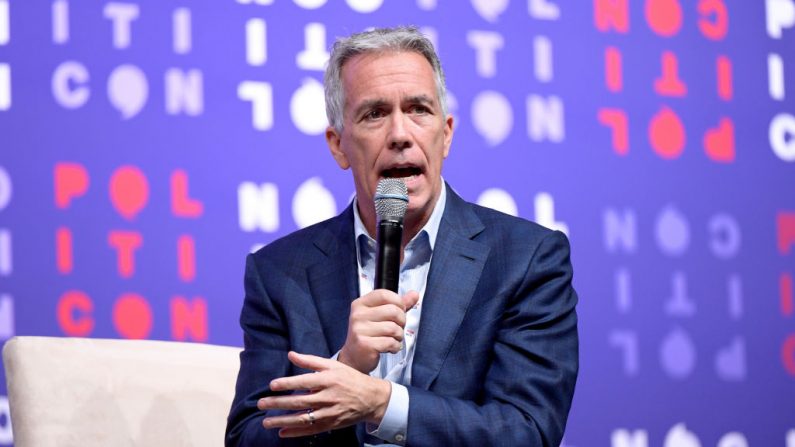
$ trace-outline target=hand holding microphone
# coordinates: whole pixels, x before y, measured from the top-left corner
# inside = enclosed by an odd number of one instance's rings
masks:
[[[397,353],[402,349],[406,312],[414,306],[419,299],[419,293],[412,291],[401,297],[397,294],[399,282],[403,221],[408,205],[408,196],[406,184],[400,179],[382,179],[378,184],[374,199],[377,218],[377,247],[374,286],[373,291],[352,302],[346,341],[339,355],[338,360],[366,374],[373,370],[378,364],[380,354],[386,352]]]

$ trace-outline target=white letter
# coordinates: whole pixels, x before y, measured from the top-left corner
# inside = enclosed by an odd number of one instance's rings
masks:
[[[436,9],[437,4],[437,0],[417,0],[417,5],[419,9],[428,11]]]
[[[0,276],[10,276],[13,271],[12,244],[11,232],[7,229],[0,229]]]
[[[303,133],[309,135],[319,135],[323,133],[328,126],[328,122],[325,112],[325,103],[324,92],[322,84],[313,78],[305,78],[302,83],[302,86],[297,89],[292,96],[290,103],[290,112],[292,120],[297,129]]]
[[[247,21],[246,26],[246,57],[248,65],[257,66],[261,66],[265,64],[267,60],[267,43],[266,24],[265,20],[257,18],[252,18]]]
[[[173,13],[172,19],[173,25],[173,49],[176,54],[186,54],[190,52],[192,47],[192,21],[191,10],[187,8],[177,8]]]
[[[14,314],[14,302],[11,296],[3,293],[0,297],[0,339],[7,340],[15,335]]]
[[[535,195],[534,205],[535,209],[535,221],[539,224],[551,229],[560,231],[569,236],[569,230],[567,224],[561,221],[556,221],[554,213],[554,197],[550,194],[545,192],[541,192]]]
[[[242,81],[238,87],[238,95],[239,99],[252,102],[252,124],[254,128],[261,131],[265,131],[271,129],[274,121],[273,114],[273,105],[272,88],[269,83],[252,81]]]
[[[675,317],[692,317],[696,312],[696,307],[694,302],[687,297],[687,280],[684,273],[678,271],[673,273],[672,278],[672,293],[665,305],[665,312],[669,315]]]
[[[4,63],[0,63],[0,110],[9,110],[11,106],[11,70],[10,65]]]
[[[604,230],[604,240],[605,246],[608,252],[614,252],[621,248],[630,253],[635,252],[637,248],[636,227],[635,212],[629,208],[620,215],[618,211],[613,209],[607,209],[603,212]]]
[[[0,165],[0,212],[9,204],[12,197],[12,184],[10,176],[6,170]]]
[[[295,4],[305,9],[316,9],[324,5],[327,0],[294,0]]]
[[[667,434],[664,443],[664,447],[702,447],[697,436],[687,430],[684,423],[680,423],[671,428]]]
[[[786,447],[795,447],[795,429],[792,429],[787,432],[786,437]]]
[[[0,420],[6,420],[5,426],[0,426],[0,444],[12,444],[14,440],[13,439],[13,434],[9,402],[7,396],[0,396]]]
[[[324,71],[325,65],[329,58],[329,54],[326,50],[326,33],[325,26],[321,23],[310,23],[305,26],[304,32],[305,40],[305,49],[296,56],[296,63],[299,68],[306,70]]]
[[[500,33],[483,31],[469,31],[467,34],[467,42],[472,48],[476,50],[476,70],[479,76],[486,78],[491,78],[495,76],[497,72],[496,51],[503,48],[504,44],[504,40]]]
[[[238,188],[239,223],[241,230],[251,232],[258,229],[265,232],[273,232],[278,230],[279,224],[278,187],[272,183],[266,183],[259,185],[252,182],[243,182]]]
[[[508,6],[509,0],[471,0],[473,6],[476,11],[483,18],[492,23],[496,21],[500,14],[502,14]]]
[[[617,429],[612,432],[611,437],[611,447],[648,447],[648,435],[646,430],[636,430],[631,432],[625,429]]]
[[[10,39],[10,14],[9,5],[7,0],[0,0],[0,45],[5,45],[9,43]]]
[[[486,207],[514,216],[518,216],[517,204],[513,198],[507,191],[497,188],[491,188],[482,192],[476,201],[477,204]]]
[[[619,348],[623,354],[623,365],[624,373],[628,376],[636,376],[639,371],[639,357],[637,337],[635,332],[623,330],[612,330],[609,336],[609,344],[614,347]]]
[[[742,433],[738,432],[731,432],[724,435],[720,440],[717,447],[748,447],[748,441]]]
[[[167,70],[165,80],[166,111],[170,114],[175,115],[183,111],[188,115],[193,116],[200,115],[203,111],[203,76],[201,71],[196,69],[191,70],[186,73],[181,70],[176,68]]]
[[[85,67],[78,62],[72,61],[66,61],[59,65],[54,72],[51,85],[53,94],[56,100],[62,107],[72,109],[78,108],[84,105],[90,96],[90,91],[89,87],[85,85],[89,80],[89,74]]]
[[[692,340],[686,332],[677,328],[670,333],[663,341],[660,347],[660,361],[665,372],[672,378],[681,380],[686,378],[691,374],[696,362],[697,355]],[[666,447],[691,445],[677,443],[669,444],[666,438]]]
[[[735,337],[728,347],[719,349],[715,357],[715,368],[717,376],[724,380],[729,381],[741,381],[745,379],[746,375],[746,364],[745,345],[744,340],[740,337]],[[728,443],[727,446],[737,444]],[[722,441],[718,446],[723,446]]]
[[[148,96],[148,83],[145,75],[137,66],[126,64],[118,67],[111,72],[108,81],[108,97],[112,105],[120,112],[123,119],[129,119],[137,115],[146,103]]]
[[[58,44],[64,44],[68,42],[69,38],[69,3],[65,0],[55,0],[52,5],[52,35],[53,43]]]
[[[553,142],[562,142],[565,137],[564,108],[562,100],[556,96],[549,96],[547,99],[537,95],[529,95],[527,99],[527,106],[528,134],[531,140],[538,142],[543,141],[545,138]]]
[[[766,18],[767,32],[770,38],[779,39],[782,37],[782,29],[792,27],[795,23],[795,5],[792,0],[767,0],[766,5]]]
[[[130,26],[130,22],[138,18],[139,14],[139,9],[138,5],[134,4],[115,2],[111,2],[105,5],[104,14],[105,18],[113,20],[113,46],[118,49],[127,48],[130,44],[131,37]]]
[[[616,289],[616,305],[620,313],[628,313],[631,309],[632,305],[631,292],[631,281],[630,272],[625,268],[619,268],[615,273],[614,278]]]
[[[727,281],[729,308],[729,314],[733,319],[738,320],[743,316],[744,311],[743,306],[742,283],[741,277],[736,274],[732,274]]]
[[[783,61],[780,55],[771,52],[768,56],[768,71],[769,93],[771,98],[782,102],[785,98],[785,93],[784,72]]]
[[[689,245],[689,225],[685,216],[671,205],[662,210],[657,219],[655,230],[655,234],[658,245],[662,252],[670,256],[679,256],[685,253]]]
[[[503,95],[495,91],[485,91],[478,94],[474,99],[472,103],[472,123],[478,133],[483,136],[489,146],[496,146],[505,140],[512,130],[513,122],[513,113],[509,102]]]
[[[549,82],[553,80],[554,75],[553,70],[552,47],[551,41],[546,36],[537,36],[534,40],[534,72],[536,79],[540,82]]]
[[[774,152],[781,160],[789,162],[795,161],[795,117],[789,114],[784,113],[780,113],[772,119],[769,129],[769,138],[771,146]]]
[[[739,225],[736,220],[727,214],[719,214],[712,217],[708,223],[708,227],[711,234],[710,247],[713,253],[717,258],[724,259],[728,259],[737,255],[739,251],[741,242],[741,233]]]
[[[383,0],[347,0],[348,5],[355,11],[361,13],[370,13],[375,11],[381,7]]]
[[[549,0],[528,0],[528,10],[530,16],[536,19],[551,20],[557,20],[560,16],[560,11],[558,6],[547,1]]]
[[[293,198],[292,207],[293,218],[298,228],[303,228],[327,219],[332,217],[337,214],[336,203],[334,198],[330,191],[324,187],[319,177],[314,177],[307,180],[300,185]]]

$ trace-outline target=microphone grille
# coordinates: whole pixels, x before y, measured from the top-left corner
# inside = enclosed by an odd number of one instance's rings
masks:
[[[408,205],[408,193],[406,185],[402,180],[394,178],[386,178],[380,180],[377,186],[374,200],[377,218],[380,220],[395,220],[402,221],[406,213]]]

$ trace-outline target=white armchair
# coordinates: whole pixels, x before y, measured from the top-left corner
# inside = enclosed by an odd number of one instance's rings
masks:
[[[15,337],[5,344],[3,352],[14,437],[15,447],[82,446],[124,447],[129,446],[222,446],[226,419],[234,393],[240,348],[177,342],[41,337]]]

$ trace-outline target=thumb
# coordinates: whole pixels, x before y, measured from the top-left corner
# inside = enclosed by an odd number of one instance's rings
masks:
[[[415,291],[410,291],[404,295],[403,295],[402,299],[404,306],[405,311],[409,310],[416,305],[419,299],[419,293]]]

